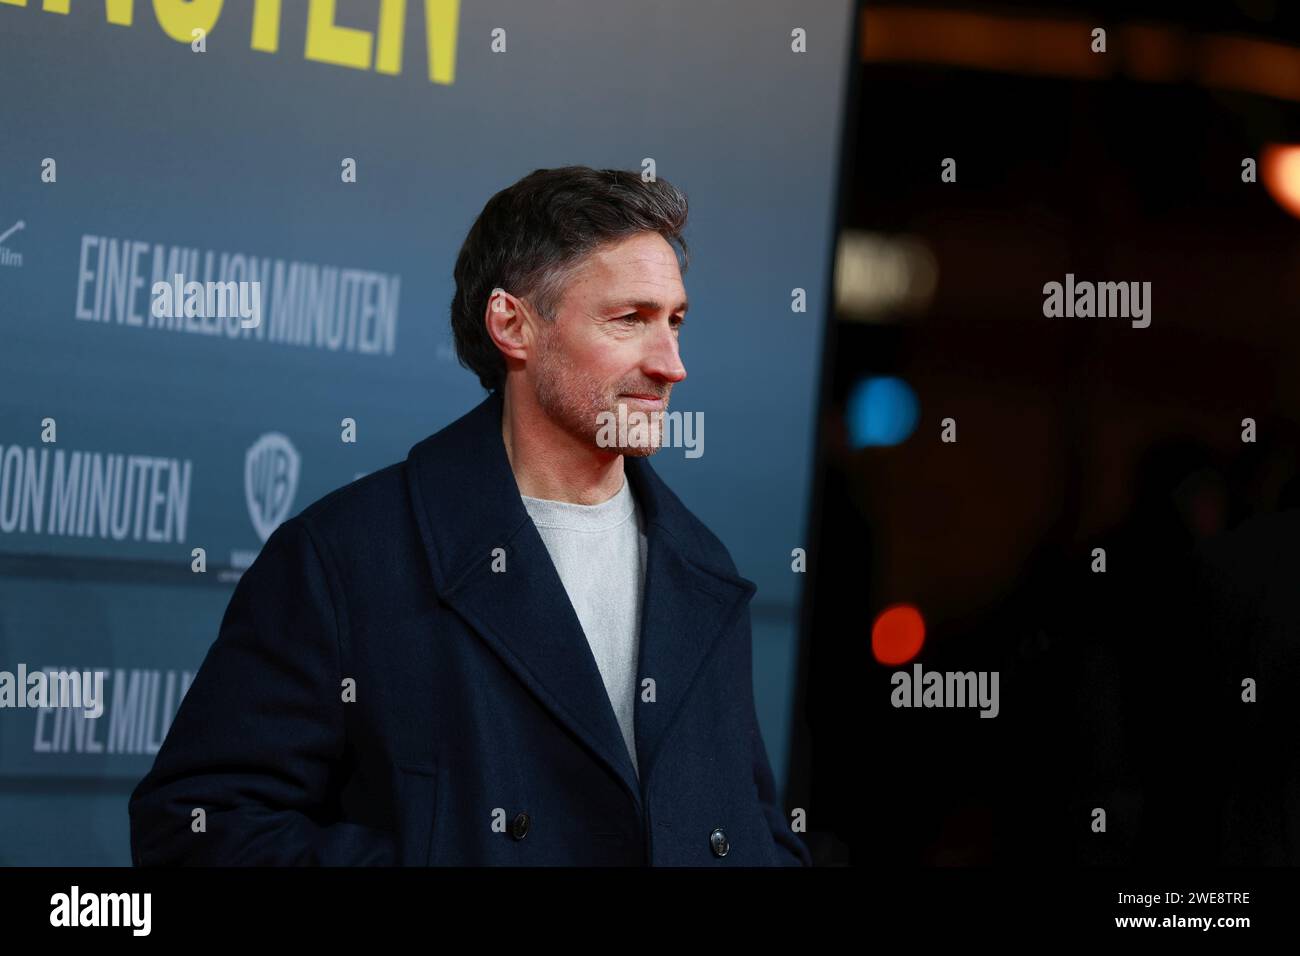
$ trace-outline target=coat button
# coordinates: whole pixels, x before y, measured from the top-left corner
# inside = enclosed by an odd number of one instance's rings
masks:
[[[710,837],[710,843],[713,853],[718,857],[725,857],[729,850],[729,843],[725,834],[721,828],[717,828],[712,833]]]
[[[528,813],[524,812],[520,812],[513,820],[511,826],[511,834],[515,840],[521,840],[527,835],[530,825],[530,819]]]

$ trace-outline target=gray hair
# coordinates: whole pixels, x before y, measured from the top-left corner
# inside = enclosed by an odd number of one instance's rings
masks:
[[[538,169],[491,197],[473,224],[461,248],[454,268],[455,292],[451,305],[451,323],[459,364],[476,374],[485,389],[496,390],[504,385],[506,366],[504,357],[487,332],[484,315],[491,293],[498,287],[529,303],[546,322],[554,322],[569,279],[589,254],[606,245],[645,232],[654,232],[680,248],[680,265],[683,271],[689,266],[689,252],[682,234],[689,213],[686,195],[663,178],[646,183],[638,173],[581,166],[568,166],[552,169]]]

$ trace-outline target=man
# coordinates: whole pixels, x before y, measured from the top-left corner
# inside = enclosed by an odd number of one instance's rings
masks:
[[[779,806],[753,703],[749,603],[756,586],[740,576],[726,548],[671,492],[645,461],[657,439],[629,429],[627,447],[607,443],[602,413],[665,411],[673,385],[685,378],[678,340],[687,305],[676,254],[687,215],[686,197],[669,184],[618,171],[572,167],[535,172],[491,199],[471,229],[456,263],[452,321],[459,359],[492,394],[468,414],[413,447],[406,459],[327,495],[278,528],[238,584],[216,640],[195,678],[151,770],[130,799],[132,850],[135,864],[661,865],[694,866],[811,865],[808,851]]]

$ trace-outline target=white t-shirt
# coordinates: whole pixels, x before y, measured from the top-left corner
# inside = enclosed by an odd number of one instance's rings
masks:
[[[622,489],[605,503],[587,505],[521,496],[525,506],[547,548],[592,651],[633,764],[639,774],[635,744],[634,723],[640,631],[647,543],[642,512],[625,477]]]

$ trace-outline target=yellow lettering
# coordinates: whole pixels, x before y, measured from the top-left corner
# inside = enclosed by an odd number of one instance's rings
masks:
[[[368,71],[373,63],[375,71],[396,76],[401,72],[408,0],[379,0],[378,23],[375,32],[336,24],[338,0],[308,0],[305,59]],[[460,0],[424,0],[429,79],[434,83],[449,85],[454,82]],[[225,0],[153,0],[154,15],[164,33],[177,42],[192,44],[196,28],[210,33],[221,16]],[[284,0],[253,0],[250,48],[263,52],[278,53]],[[132,26],[135,0],[104,0],[106,22],[124,26]],[[41,0],[44,12],[69,15],[72,0]],[[29,0],[0,0],[0,5],[27,7]]]
[[[458,23],[459,0],[426,0],[425,12],[430,81],[435,83],[451,84],[454,78],[457,27]]]
[[[251,48],[260,51],[273,53],[278,50],[279,28],[281,17],[281,0],[255,0],[252,31]]]
[[[106,16],[107,22],[115,25],[132,26],[132,20],[134,0],[105,0]],[[44,12],[56,13],[65,15],[69,13],[70,0],[44,0],[43,7]],[[26,6],[26,0],[1,0],[18,6]]]
[[[160,26],[167,35],[174,40],[188,44],[193,40],[192,31],[199,28],[206,33],[211,31],[220,15],[224,0],[153,0],[154,12]]]
[[[376,63],[375,67],[378,72],[396,75],[400,73],[406,0],[381,0],[376,49]]]
[[[335,0],[310,0],[306,39],[305,58],[320,62],[360,69],[370,69],[372,36],[368,31],[338,26],[334,23],[336,5]]]

